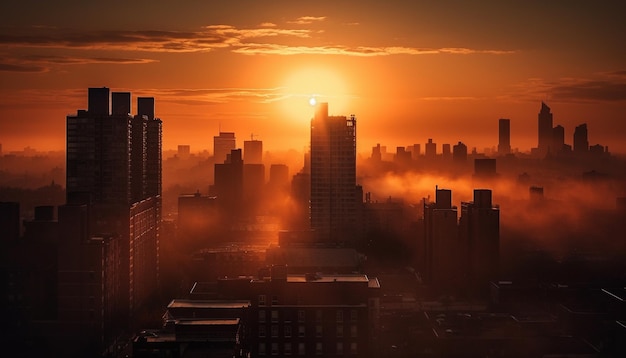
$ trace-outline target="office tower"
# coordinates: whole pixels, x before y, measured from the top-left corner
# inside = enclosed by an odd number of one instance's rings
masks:
[[[236,149],[236,140],[234,132],[219,132],[219,136],[214,136],[214,163],[219,164],[223,163],[227,159],[227,155],[231,153],[231,149],[232,150]]]
[[[468,246],[467,259],[467,272],[469,276],[469,280],[474,292],[480,295],[484,295],[489,286],[489,282],[498,278],[499,262],[499,208],[492,205],[492,194],[491,190],[485,189],[474,189],[474,200],[471,202],[463,202],[461,205],[461,216],[459,222],[460,238]]]
[[[458,237],[457,208],[452,205],[452,191],[445,189],[436,189],[436,201],[433,203],[424,202],[425,255],[426,277],[427,281],[437,289],[446,291],[456,283],[460,279],[462,253],[463,249]]]
[[[467,160],[467,146],[461,142],[459,140],[458,144],[453,146],[453,160],[460,163],[462,162],[466,162]]]
[[[553,154],[557,154],[563,151],[565,147],[564,137],[565,137],[564,131],[564,127],[560,125],[558,125],[553,128],[553,134],[551,147],[551,151]]]
[[[542,102],[540,111],[538,115],[538,150],[541,155],[547,154],[551,145],[552,141],[553,117],[549,107],[543,102]]]
[[[510,119],[499,119],[499,134],[498,153],[501,155],[509,154],[511,152],[510,139]]]
[[[243,192],[243,170],[242,149],[233,149],[227,156],[223,163],[219,163],[215,164],[215,179],[214,190],[217,197],[218,204],[230,218],[234,218],[242,206]]]
[[[289,184],[289,169],[287,165],[283,164],[272,164],[270,167],[268,185],[272,188],[284,189],[288,188]]]
[[[243,170],[243,197],[247,204],[253,203],[251,204],[257,203],[260,198],[263,192],[263,188],[265,184],[265,166],[262,164],[247,164],[244,159]]]
[[[158,245],[161,217],[161,148],[162,121],[154,116],[154,98],[138,98],[138,115],[134,117],[123,111],[131,107],[126,94],[115,94],[115,103],[120,113],[109,114],[109,88],[89,88],[89,110],[78,110],[77,114],[67,116],[66,185],[68,205],[88,205],[91,223],[90,233],[114,232],[119,235],[122,267],[124,302],[128,314],[141,307],[156,290],[158,282]]]
[[[178,145],[177,150],[177,156],[181,159],[185,160],[189,158],[190,154],[190,145]]]
[[[421,154],[421,145],[419,144],[414,144],[412,150],[412,157],[413,159],[417,159]]]
[[[574,148],[573,149],[575,153],[585,153],[589,151],[588,132],[586,122],[576,127],[574,132],[573,139],[573,144]]]
[[[436,156],[436,143],[433,143],[432,139],[429,138],[428,141],[425,146],[425,154],[426,158],[431,159],[435,158]]]
[[[319,103],[316,108],[315,114],[311,122],[310,142],[311,146],[311,196],[310,207],[311,227],[316,233],[318,240],[325,242],[339,242],[348,241],[354,232],[357,219],[356,157],[356,120],[354,116],[348,118],[344,116],[328,116],[328,103]]]
[[[401,164],[406,164],[410,163],[411,159],[411,152],[407,151],[406,151],[405,147],[397,147],[396,149],[395,162]]]
[[[259,140],[250,140],[248,141],[244,141],[244,162],[247,164],[262,164],[263,142]]]

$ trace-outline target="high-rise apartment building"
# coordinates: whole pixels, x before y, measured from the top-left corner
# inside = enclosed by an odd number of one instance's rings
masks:
[[[538,150],[541,155],[544,155],[548,153],[552,143],[553,133],[553,116],[551,112],[549,107],[543,102],[542,102],[540,111],[538,115]]]
[[[551,147],[551,153],[555,154],[559,154],[560,152],[564,151],[565,147],[565,131],[563,126],[559,125],[558,125],[553,128],[553,139]]]
[[[452,194],[451,190],[441,189],[436,189],[436,201],[433,203],[424,203],[424,211],[425,245],[424,249],[425,255],[425,264],[426,280],[431,284],[438,289],[444,289],[450,287],[458,282],[461,270],[460,263],[462,259],[461,254],[464,248],[462,246],[458,236],[457,213],[457,208],[452,205]]]
[[[353,235],[356,226],[358,198],[356,182],[356,120],[354,116],[349,117],[341,116],[328,116],[328,103],[319,103],[316,108],[314,117],[311,121],[310,141],[311,145],[311,187],[310,210],[311,228],[315,231],[317,240],[325,242],[338,242],[349,241]]]
[[[232,150],[236,149],[236,140],[234,132],[219,132],[219,136],[214,136],[214,163],[219,164],[223,163],[227,159],[227,155],[231,153],[231,149]]]
[[[162,121],[154,116],[154,98],[138,98],[137,116],[130,116],[130,93],[112,93],[113,108],[111,113],[109,89],[105,87],[88,89],[88,110],[78,110],[77,114],[67,116],[66,129],[66,158],[67,162],[66,185],[68,205],[88,205],[91,224],[90,235],[105,232],[116,232],[120,237],[122,289],[125,294],[124,303],[129,314],[140,307],[156,290],[158,283],[158,244],[161,219],[161,159]]]
[[[427,143],[425,145],[425,157],[428,159],[434,159],[436,156],[436,143],[433,142],[432,139],[429,138]]]
[[[501,155],[509,154],[511,152],[510,137],[510,119],[499,119],[499,134],[498,153]]]

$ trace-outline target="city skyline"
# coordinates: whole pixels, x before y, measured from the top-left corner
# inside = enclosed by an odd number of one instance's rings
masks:
[[[241,139],[253,135],[264,142],[264,150],[292,149],[303,150],[308,143],[308,122],[314,113],[308,98],[330,103],[334,115],[359,116],[359,153],[366,153],[377,143],[407,146],[433,139],[436,143],[463,143],[472,149],[498,146],[498,118],[511,118],[510,146],[526,152],[537,145],[536,119],[539,103],[544,100],[554,115],[554,122],[565,128],[565,143],[572,144],[574,128],[586,122],[589,132],[589,145],[604,144],[614,153],[626,153],[626,125],[621,119],[626,108],[626,81],[623,64],[626,57],[621,45],[626,26],[620,18],[625,6],[615,1],[596,5],[588,2],[503,4],[486,0],[474,5],[452,2],[429,4],[357,2],[297,4],[265,1],[185,4],[172,16],[171,5],[166,2],[94,4],[66,2],[36,5],[29,2],[2,5],[1,60],[0,142],[5,153],[29,146],[46,151],[64,148],[64,122],[68,108],[86,108],[84,88],[106,86],[141,97],[159,97],[158,111],[169,123],[163,139],[164,151],[187,143],[193,150],[210,149],[212,137],[221,132],[235,132]]]

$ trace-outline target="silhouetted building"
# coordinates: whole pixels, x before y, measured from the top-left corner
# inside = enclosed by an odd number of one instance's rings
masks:
[[[461,241],[467,243],[468,251],[468,265],[467,270],[470,282],[472,288],[477,294],[482,295],[488,292],[489,282],[497,280],[499,269],[499,208],[492,205],[492,194],[491,190],[483,189],[474,189],[474,202],[463,202],[461,205],[461,214],[459,222],[459,226]]]
[[[565,149],[565,138],[564,129],[565,128],[560,125],[558,125],[553,128],[553,139],[551,147],[551,153],[553,154],[557,154],[561,153],[566,150]]]
[[[241,209],[243,196],[243,166],[242,153],[241,149],[232,149],[223,163],[216,163],[214,172],[215,178],[214,193],[217,197],[217,201],[220,207],[225,210],[225,213],[232,219],[237,212]]]
[[[114,115],[118,115],[127,116],[131,114],[131,92],[113,92],[111,95],[112,104],[111,109],[111,113]]]
[[[551,112],[549,107],[543,102],[541,104],[541,109],[538,115],[538,150],[540,155],[544,155],[548,153],[552,143],[553,133],[552,135],[553,127],[553,116]]]
[[[438,291],[444,291],[448,293],[453,286],[457,286],[462,279],[462,261],[465,257],[461,255],[466,251],[458,237],[457,208],[452,205],[452,191],[445,189],[436,189],[436,199],[434,203],[424,202],[425,256],[426,280]]]
[[[412,153],[412,158],[414,159],[418,159],[421,154],[421,145],[419,144],[414,144],[411,151]]]
[[[153,97],[137,97],[137,115],[142,116],[147,116],[147,120],[153,120],[155,117],[155,101]]]
[[[587,153],[589,150],[588,133],[587,129],[587,125],[585,123],[576,127],[574,132],[573,139],[573,149],[574,153]]]
[[[247,206],[254,205],[261,197],[265,183],[265,167],[262,163],[252,164],[247,163],[244,159],[243,170],[243,196],[248,204]]]
[[[320,240],[326,242],[336,242],[347,241],[353,236],[357,221],[357,202],[358,204],[356,181],[356,120],[354,116],[347,118],[343,116],[328,116],[328,103],[321,103],[317,105],[314,117],[311,121],[311,193],[310,206],[311,228],[316,231]]]
[[[244,162],[247,164],[262,164],[263,142],[259,140],[250,140],[248,141],[244,141]]]
[[[453,160],[456,162],[466,162],[467,160],[467,146],[461,142],[458,142],[458,144],[453,146]]]
[[[501,155],[505,155],[511,153],[510,136],[510,119],[499,119],[499,132],[498,153]]]
[[[289,169],[287,165],[283,164],[270,164],[269,182],[268,183],[271,188],[283,189],[287,189],[289,186]]]
[[[177,152],[178,157],[183,160],[185,160],[189,158],[190,154],[190,145],[178,145]]]
[[[198,192],[190,195],[180,195],[178,198],[178,249],[183,252],[190,251],[208,246],[210,243],[210,236],[219,230],[221,222],[220,215],[218,209],[216,197],[203,195]]]
[[[449,144],[443,144],[442,147],[442,158],[447,160],[451,158],[451,145]]]
[[[404,147],[397,147],[396,150],[396,154],[395,159],[396,163],[405,164],[406,164],[410,163],[411,159],[411,152],[407,151],[406,151]]]
[[[432,139],[429,138],[428,141],[425,146],[425,157],[428,159],[432,159],[436,157],[436,143],[433,143]]]
[[[227,155],[231,153],[231,149],[232,150],[236,149],[236,140],[234,132],[220,132],[218,136],[214,136],[214,145],[213,149],[214,157],[214,163],[217,164],[223,163],[227,159]]]
[[[375,162],[380,162],[382,159],[381,147],[380,144],[378,144],[374,147],[372,147],[372,152],[371,156],[372,160],[377,161]]]
[[[20,208],[19,203],[15,202],[0,202],[0,231],[2,239],[0,241],[0,245],[10,242],[19,240],[20,234]]]

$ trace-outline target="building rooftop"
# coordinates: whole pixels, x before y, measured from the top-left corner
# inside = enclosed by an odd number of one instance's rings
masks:
[[[321,274],[293,274],[287,275],[287,282],[292,283],[315,282],[321,282],[325,283],[332,282],[356,282],[367,283],[369,286],[369,279],[367,275],[361,274]]]
[[[208,326],[231,325],[239,325],[239,318],[235,318],[233,319],[202,319],[182,320],[178,320],[174,323],[177,325],[194,326]]]
[[[173,308],[191,308],[206,309],[213,308],[217,309],[240,308],[246,308],[251,306],[251,302],[247,300],[197,300],[177,299],[173,299],[167,306],[168,309]]]

